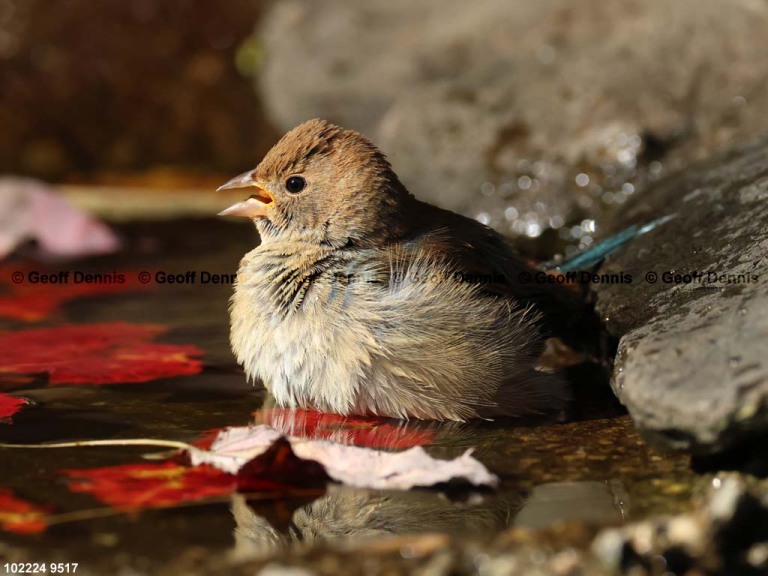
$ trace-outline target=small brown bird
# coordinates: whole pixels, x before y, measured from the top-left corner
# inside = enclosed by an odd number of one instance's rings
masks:
[[[517,282],[519,272],[528,270],[501,235],[478,222],[416,200],[401,183],[382,153],[360,134],[316,118],[291,130],[269,151],[257,168],[231,180],[219,189],[248,188],[251,196],[219,214],[252,218],[262,241],[241,260],[231,306],[231,346],[249,378],[262,380],[280,406],[339,413],[444,420],[561,411],[569,396],[562,380],[533,368],[543,347],[539,313],[528,302],[533,295],[530,288]]]

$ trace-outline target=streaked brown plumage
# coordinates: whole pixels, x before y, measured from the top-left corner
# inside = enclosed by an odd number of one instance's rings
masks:
[[[250,378],[262,380],[281,406],[311,408],[323,411],[444,420],[464,420],[475,416],[517,415],[561,410],[568,396],[560,379],[533,369],[542,346],[538,312],[524,302],[531,298],[530,288],[516,283],[518,273],[526,268],[501,235],[477,222],[416,200],[402,185],[381,152],[362,135],[321,120],[308,121],[287,133],[254,170],[235,178],[221,188],[249,188],[253,195],[221,213],[253,218],[262,242],[242,259],[231,307],[231,344]]]

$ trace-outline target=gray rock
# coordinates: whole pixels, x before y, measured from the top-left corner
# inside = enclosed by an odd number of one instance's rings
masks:
[[[621,338],[613,379],[614,391],[642,430],[672,446],[700,452],[716,452],[751,434],[768,432],[768,246],[768,139],[683,172],[656,185],[628,205],[618,228],[676,212],[677,218],[630,243],[603,264],[598,274],[632,275],[632,284],[594,284],[598,311],[612,334]]]
[[[584,0],[576,8],[571,1],[481,0],[473,3],[459,0],[369,0],[328,0],[322,3],[287,0],[276,3],[259,27],[267,53],[259,81],[267,109],[284,130],[312,116],[323,116],[366,133],[380,143],[406,184],[421,198],[476,217],[510,233],[536,237],[548,228],[559,228],[564,241],[588,245],[593,223],[581,221],[602,217],[660,171],[685,165],[744,139],[768,133],[768,84],[765,79],[765,55],[768,51],[768,3],[737,0],[724,5],[718,0],[618,0],[611,2]]]
[[[704,489],[689,512],[669,517],[656,517],[619,528],[602,530],[594,540],[591,547],[593,553],[610,573],[635,574],[765,574],[768,569],[768,544],[765,540],[765,527],[768,520],[768,484],[734,474],[723,474],[712,478],[710,486]]]

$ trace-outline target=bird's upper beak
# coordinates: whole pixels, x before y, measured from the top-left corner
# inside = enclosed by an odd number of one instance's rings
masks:
[[[238,216],[250,218],[265,217],[267,207],[274,202],[274,198],[262,184],[253,179],[253,171],[249,171],[234,178],[218,188],[217,191],[232,189],[251,188],[255,189],[249,198],[243,201],[236,203],[222,211],[217,215],[222,216]]]

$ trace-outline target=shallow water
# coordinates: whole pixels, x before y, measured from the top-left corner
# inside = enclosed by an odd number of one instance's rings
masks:
[[[451,457],[473,447],[475,456],[502,479],[499,491],[469,491],[458,487],[402,493],[319,486],[292,487],[249,494],[248,504],[224,492],[196,500],[161,498],[163,490],[178,493],[190,481],[167,472],[143,471],[134,483],[89,479],[87,491],[77,491],[78,477],[62,471],[100,469],[130,464],[157,466],[143,456],[165,451],[143,447],[84,447],[41,450],[1,449],[0,488],[35,507],[44,526],[31,529],[5,522],[0,498],[0,523],[4,528],[0,553],[13,560],[77,562],[98,572],[109,566],[129,566],[143,572],[171,562],[190,562],[237,550],[242,554],[269,552],[294,541],[310,542],[337,537],[367,538],[418,532],[446,532],[470,537],[497,533],[508,527],[546,527],[573,520],[603,526],[685,508],[697,479],[684,456],[658,452],[644,443],[610,397],[604,381],[587,370],[576,385],[588,391],[572,423],[480,422],[465,425],[329,419],[319,428],[301,416],[266,410],[256,417],[293,432],[303,427],[339,441],[395,449],[422,443],[434,456]],[[0,320],[0,334],[71,325],[111,325],[106,331],[121,332],[126,328],[113,322],[167,326],[167,332],[144,338],[102,371],[117,373],[116,379],[129,379],[134,370],[186,371],[195,357],[190,345],[203,352],[199,373],[168,375],[145,382],[102,384],[63,382],[58,357],[76,373],[100,357],[85,353],[83,341],[69,347],[55,331],[45,334],[51,375],[37,374],[19,359],[26,350],[4,350],[0,365],[0,390],[33,401],[0,427],[0,443],[42,443],[92,439],[149,438],[194,442],[216,428],[247,425],[265,401],[262,389],[247,384],[229,351],[227,301],[232,289],[228,284],[200,284],[200,272],[231,274],[241,256],[256,240],[251,226],[211,220],[123,224],[121,229],[128,248],[122,255],[72,263],[35,263],[21,258],[2,265],[2,291],[19,306],[28,306],[31,293],[50,308],[33,320],[6,313]],[[63,269],[128,275],[132,289],[62,299],[71,284],[42,287],[25,281],[13,287],[7,279],[13,270],[55,272]],[[157,271],[179,274],[197,270],[196,282],[187,284],[158,284]],[[145,286],[132,280],[145,270],[153,278]],[[151,476],[158,484],[136,490],[136,483]],[[155,350],[157,342],[180,347]],[[102,331],[92,338],[110,340]],[[60,298],[58,309],[49,303]]]

